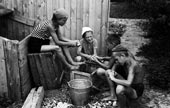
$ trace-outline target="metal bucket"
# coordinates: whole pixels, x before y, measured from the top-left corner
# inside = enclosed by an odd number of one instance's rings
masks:
[[[73,105],[80,106],[86,105],[88,102],[89,97],[90,89],[92,85],[92,82],[90,80],[84,79],[74,79],[68,82],[70,95],[71,100]]]

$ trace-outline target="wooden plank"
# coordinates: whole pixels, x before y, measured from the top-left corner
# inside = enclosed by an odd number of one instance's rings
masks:
[[[67,11],[68,15],[68,19],[65,25],[64,26],[65,31],[64,36],[67,38],[71,39],[71,25],[70,27],[71,23],[70,19],[71,21],[70,12],[70,7],[71,1],[69,0],[65,0],[65,10]]]
[[[12,9],[12,1],[10,0],[5,0],[5,7],[9,8],[7,9]]]
[[[55,78],[56,77],[52,78],[51,74],[52,75],[55,76],[54,71],[53,67],[54,69],[54,65],[52,63],[52,54],[50,53],[41,53],[40,55],[40,59],[41,65],[43,68],[44,69],[40,72],[43,72],[38,74],[43,74],[43,81],[44,79],[46,84],[44,85],[47,85],[47,89],[51,89],[54,88],[53,85],[53,81]]]
[[[17,101],[15,100],[20,100],[21,98],[21,93],[20,78],[19,69],[18,62],[19,64],[18,57],[18,44],[19,42],[17,41],[9,40],[5,42],[4,43],[4,47],[6,62],[7,76],[8,82],[9,96],[12,98],[10,99]]]
[[[76,21],[77,21],[76,26],[77,31],[76,34],[77,32],[76,37],[77,35],[76,39],[81,39],[82,38],[81,34],[83,23],[83,13],[82,15],[83,11],[83,4],[82,0],[77,0],[77,11],[76,9],[77,13],[76,16],[77,14]]]
[[[88,73],[83,72],[79,71],[72,71],[70,75],[70,80],[77,79],[87,79],[91,81],[92,81],[91,75]]]
[[[27,37],[23,39],[23,40],[19,42],[19,49],[18,47],[19,51],[19,67],[21,79],[21,83],[22,97],[25,98],[29,92],[31,88],[32,84],[31,83],[31,79],[29,70],[27,57],[28,51],[28,47],[27,47],[29,39],[30,39],[30,36],[27,36]]]
[[[20,12],[18,13],[22,15],[23,13],[22,14],[23,10],[22,12],[23,8],[22,6],[23,4],[23,0],[17,0],[16,2],[17,6],[16,10],[18,11],[16,12]]]
[[[43,0],[43,4],[42,2],[43,8],[43,20],[46,20],[47,18],[47,0]]]
[[[95,22],[94,34],[94,38],[96,38],[98,42],[98,46],[97,53],[100,54],[99,52],[100,52],[99,48],[101,48],[101,44],[100,41],[101,43],[100,38],[101,33],[100,35],[101,31],[101,4],[103,0],[95,0],[96,3],[94,4],[96,4],[95,11],[96,9],[95,14],[96,12],[95,19],[96,19]]]
[[[7,28],[8,26],[7,31],[8,31],[7,35],[6,35],[8,39],[12,39],[13,29],[13,23],[9,18],[7,21]]]
[[[58,4],[58,8],[65,8],[64,5],[64,0],[56,0],[58,1],[57,4]],[[65,27],[64,26],[60,26],[60,30],[62,35],[65,35],[65,32],[64,34],[65,30]]]
[[[39,21],[38,8],[38,0],[34,0],[33,4],[34,2],[34,18],[36,22],[40,22]]]
[[[58,8],[65,8],[64,5],[65,1],[63,0],[58,0],[59,6]]]
[[[19,27],[20,24],[15,21],[12,21],[12,25],[13,23],[12,28],[12,35],[8,37],[12,37],[9,39],[14,40],[16,40],[14,39],[19,40],[20,37],[18,36],[20,36],[19,33],[23,28],[20,30],[19,29],[20,25]]]
[[[24,37],[23,35],[24,39],[26,37],[31,33],[30,26],[24,25],[23,29],[24,27]]]
[[[39,87],[35,95],[34,96],[32,103],[33,101],[32,108],[41,108],[41,104],[43,100],[44,94],[44,89],[41,85],[41,87]]]
[[[17,0],[12,0],[13,2],[13,10],[16,10],[17,8]]]
[[[35,85],[33,86],[40,86],[41,85],[40,76],[38,72],[38,70],[36,60],[34,56],[36,55],[32,54],[28,54],[28,58],[29,62],[28,60],[29,64],[29,65],[32,77],[33,77],[33,80]]]
[[[48,86],[46,82],[46,79],[43,71],[44,71],[44,68],[47,68],[42,66],[41,58],[40,57],[38,53],[32,57],[34,57],[35,63],[37,64],[35,65],[37,69],[37,71],[41,82],[41,84],[43,86],[45,90],[48,89]],[[44,63],[43,63],[44,64]],[[42,68],[43,67],[43,68]]]
[[[35,20],[31,19],[32,18],[27,18],[23,16],[17,14],[17,15],[10,16],[9,18],[20,23],[22,23],[26,25],[31,26],[33,27],[35,24]]]
[[[89,0],[83,0],[83,26],[89,26]]]
[[[1,17],[1,23],[0,28],[1,26],[0,32],[1,30],[1,36],[6,37],[7,38],[8,34],[7,36],[8,32],[7,29],[8,31],[8,24],[7,26],[8,23],[6,17]]]
[[[56,89],[57,88],[61,86],[59,85],[61,85],[64,73],[63,67],[64,69],[63,64],[59,59],[60,59],[57,54],[55,54],[53,56],[54,60],[53,61],[54,67],[55,77],[55,82],[54,80],[55,85],[54,83]]]
[[[95,0],[89,0],[89,28],[90,26],[93,30],[95,26],[95,25],[94,21],[95,23]]]
[[[36,90],[37,89],[33,88],[27,97],[27,98],[24,103],[22,107],[23,108],[41,108],[41,104],[43,100],[44,96],[44,89],[42,86],[38,88],[36,92]]]
[[[32,19],[34,18],[34,8],[35,10],[34,5],[34,0],[27,0],[29,1],[28,5],[28,9],[29,13],[28,12],[28,17]]]
[[[77,30],[76,29],[76,22],[77,24],[76,20],[76,16],[77,12],[76,13],[76,8],[77,4],[76,6],[76,0],[71,0],[71,7],[70,11],[71,9],[70,13],[71,11],[70,15],[71,21],[70,20],[71,24],[71,39],[76,39],[77,36],[76,35]]]
[[[1,0],[0,3],[4,4],[5,0]]]
[[[58,0],[53,0],[52,2],[53,4],[52,6],[53,8],[54,13],[58,8],[58,2],[57,4]]]
[[[23,108],[28,108],[32,105],[30,105],[30,101],[31,101],[36,91],[35,92],[36,88],[32,88],[25,101],[22,107]]]
[[[52,5],[53,1],[52,3],[53,0],[47,0],[47,19],[51,20],[50,19],[52,18],[53,12],[53,6],[52,8],[53,3]]]
[[[105,41],[107,33],[108,23],[108,16],[109,12],[108,14],[109,10],[109,7],[108,9],[109,5],[109,0],[106,0],[102,1],[102,11],[101,9],[102,13],[101,30],[101,38],[100,36],[101,43],[100,41],[101,45],[101,48],[104,50],[101,50],[101,55],[105,55],[106,52],[105,47]]]
[[[23,6],[22,4],[23,8],[22,12],[23,14],[22,13],[23,16],[28,18],[29,16],[29,0],[23,0]]]
[[[0,65],[1,63],[0,68],[0,96],[3,96],[8,97],[8,90],[7,81],[6,66],[5,57],[4,52],[3,41],[4,41],[7,39],[0,37]]]

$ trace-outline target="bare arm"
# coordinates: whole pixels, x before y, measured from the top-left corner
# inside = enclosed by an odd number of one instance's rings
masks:
[[[93,55],[97,56],[97,50],[98,44],[97,40],[93,38]]]
[[[91,59],[91,55],[86,54],[81,52],[82,50],[82,46],[79,46],[77,50],[77,54],[81,56],[86,58]]]
[[[108,64],[101,63],[97,58],[95,58],[95,62],[99,64],[102,68],[106,69],[110,69],[114,64],[115,60],[114,58],[111,58]]]
[[[94,52],[93,53],[95,54],[92,54],[97,56],[97,49],[98,48],[94,47]]]
[[[111,79],[112,80],[116,83],[120,85],[129,86],[131,85],[134,78],[134,67],[130,67],[128,76],[127,80],[119,79],[115,78],[113,72],[109,72],[109,75]]]
[[[60,41],[59,37],[61,36],[57,35],[54,29],[51,25],[48,25],[48,28],[52,37],[52,38],[54,41],[56,45],[63,46],[76,46],[76,41],[75,43],[71,42],[68,42]]]
[[[59,40],[61,41],[68,42],[72,42],[74,40],[71,40],[61,35],[61,33],[59,29],[56,31],[56,35],[57,34]]]

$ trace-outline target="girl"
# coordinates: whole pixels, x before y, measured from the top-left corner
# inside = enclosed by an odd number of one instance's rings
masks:
[[[58,55],[63,62],[69,69],[73,70],[78,69],[79,65],[84,63],[82,62],[77,62],[73,61],[73,60],[70,54],[68,47],[78,47],[79,43],[79,41],[75,40],[70,40],[62,36],[60,32],[60,26],[63,26],[66,22],[68,18],[68,14],[67,13],[64,9],[60,8],[62,9],[58,9],[54,14],[53,12],[53,16],[51,20],[46,20],[42,22],[39,23],[30,34],[31,36],[30,40],[28,44],[28,49],[29,53],[37,53],[49,51],[54,51],[58,53]],[[54,41],[55,45],[50,45],[50,40],[51,36],[53,40]],[[61,46],[61,51],[60,49]]]

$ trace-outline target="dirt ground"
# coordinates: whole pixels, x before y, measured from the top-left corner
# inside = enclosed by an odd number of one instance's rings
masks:
[[[122,45],[126,46],[135,56],[136,54],[136,53],[140,51],[139,49],[141,46],[150,42],[148,39],[144,38],[145,34],[146,36],[146,31],[143,31],[141,24],[143,21],[144,23],[148,20],[138,19],[120,19],[112,18],[110,23],[112,23],[113,24],[118,22],[126,25],[126,31],[121,38]],[[150,88],[146,80],[144,80],[145,85],[145,89],[143,94],[141,98],[140,98],[136,101],[132,101],[131,107],[129,108],[169,108],[170,106],[170,93],[167,91],[165,91],[153,88]],[[63,84],[61,89],[54,90],[50,90],[45,92],[45,96],[42,104],[42,108],[60,108],[59,106],[59,102],[61,107],[62,108],[74,108],[76,107],[71,104],[71,100],[70,98],[68,85],[66,84],[67,83]],[[112,101],[102,102],[101,99],[106,96],[106,94],[102,92],[99,92],[92,95],[90,95],[89,102],[86,106],[82,106],[81,108],[113,108],[112,106],[113,102]],[[139,60],[143,60],[144,63],[148,61],[143,57],[141,56],[137,56],[135,57]],[[12,105],[17,107],[8,107],[11,108],[21,108],[22,104],[23,103],[19,104],[16,104]]]
[[[145,23],[148,21],[144,19],[122,19],[112,18],[110,21],[111,24],[117,23],[125,24],[126,26],[126,31],[121,38],[122,45],[126,46],[135,56],[136,54],[136,53],[140,51],[139,49],[141,46],[151,42],[147,39],[143,37],[148,33],[145,31],[143,31],[142,26],[143,24],[141,23]],[[142,97],[137,100],[132,102],[133,103],[130,108],[169,108],[170,106],[170,93],[167,92],[169,91],[166,91],[150,88],[146,80],[144,80],[145,85],[145,89],[143,94]],[[51,91],[47,92],[46,97],[44,100],[43,107],[43,108],[47,108],[45,103],[51,103],[46,101],[49,100],[53,103],[52,104],[48,104],[49,106],[58,105],[56,104],[58,101],[67,103],[67,105],[70,105],[71,101],[69,97],[68,87],[66,85],[62,87],[66,89],[61,89],[60,91],[56,90],[57,91]],[[113,101],[103,102],[100,100],[105,96],[102,91],[101,93],[97,93],[96,95],[91,95],[90,100],[88,105],[81,107],[84,108],[114,108],[112,107]],[[137,59],[143,61],[144,63],[148,61],[143,57],[141,56],[136,56]],[[56,103],[54,103],[53,104],[54,99]],[[59,92],[60,93],[55,93],[55,92]],[[60,97],[61,99],[57,98]],[[72,106],[73,108],[75,107],[73,106]]]
[[[147,23],[147,20],[143,19],[122,19],[112,18],[110,23],[114,23],[118,22],[126,25],[126,31],[121,38],[121,41],[122,45],[126,46],[134,55],[138,54],[136,53],[141,51],[139,50],[141,46],[149,43],[151,41],[147,38],[145,38],[145,35],[147,35],[147,31],[143,31],[142,26],[144,25],[141,23]],[[143,95],[140,99],[139,101],[140,105],[140,108],[170,108],[170,93],[167,91],[160,90],[156,89],[153,89],[148,86],[148,82],[145,80],[144,79],[145,86],[145,90]],[[140,60],[145,63],[147,62],[147,58],[146,60],[143,56],[136,56],[137,59]]]

